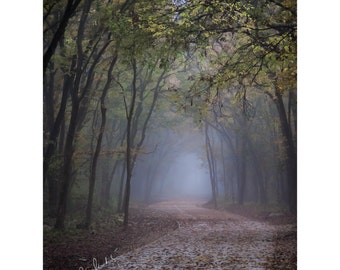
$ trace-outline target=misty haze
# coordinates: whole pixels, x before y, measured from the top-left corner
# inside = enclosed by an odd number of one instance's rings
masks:
[[[160,192],[153,195],[159,200],[171,200],[193,198],[205,199],[211,197],[211,189],[208,172],[202,166],[201,162],[195,155],[191,154],[184,154],[179,156],[179,158],[172,162],[168,164],[170,170],[162,176],[164,177],[164,183],[162,187],[160,183],[155,183],[155,189],[160,186]]]
[[[168,174],[163,176],[165,177],[164,182],[164,191],[159,194],[161,201],[163,198],[168,200],[185,199],[191,198],[206,199],[211,196],[211,188],[209,179],[209,175],[206,168],[202,168],[202,161],[198,159],[198,157],[193,154],[183,154],[178,157],[178,159],[171,164],[168,164],[170,168]]]

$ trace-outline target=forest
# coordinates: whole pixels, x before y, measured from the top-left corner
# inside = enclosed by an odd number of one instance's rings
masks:
[[[56,218],[55,228],[64,228],[67,214],[83,208],[85,225],[90,226],[93,209],[110,208],[124,212],[127,220],[132,185],[141,186],[139,197],[147,202],[158,192],[153,188],[166,172],[162,168],[173,162],[178,154],[176,147],[197,154],[208,170],[213,202],[216,208],[219,199],[241,204],[251,201],[266,203],[276,202],[287,205],[292,213],[296,210],[296,9],[294,1],[242,1],[238,2],[200,1],[90,1],[47,1],[44,6],[44,206],[48,215]],[[190,139],[175,139],[173,133],[183,138],[182,132],[201,134],[204,138],[196,144]]]
[[[295,0],[252,0],[230,1],[202,0],[45,0],[43,4],[43,204],[44,223],[61,233],[70,228],[91,229],[94,223],[107,213],[118,214],[123,227],[128,228],[131,208],[167,200],[194,199],[206,199],[211,208],[218,209],[229,206],[255,205],[263,208],[272,207],[296,216],[297,208],[297,11]]]

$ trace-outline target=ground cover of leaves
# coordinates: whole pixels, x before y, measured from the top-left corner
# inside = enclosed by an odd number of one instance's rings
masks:
[[[218,211],[210,210],[202,210],[191,208],[180,207],[176,205],[179,228],[155,241],[119,256],[99,268],[104,270],[123,269],[242,269],[296,269],[296,224],[271,224],[267,222],[250,219],[231,214],[218,214]]]
[[[79,269],[80,265],[84,269],[102,269],[106,270],[121,269],[258,269],[296,269],[297,252],[296,247],[296,218],[286,215],[263,215],[256,219],[248,210],[234,209],[233,213],[204,208],[199,205],[188,203],[158,203],[148,208],[131,210],[130,227],[125,231],[119,226],[111,222],[112,217],[107,216],[107,221],[100,221],[91,231],[80,231],[58,235],[49,232],[44,239],[44,269]],[[237,210],[245,216],[237,215]],[[95,267],[93,264],[93,258],[96,258]]]
[[[125,231],[121,225],[121,220],[117,220],[117,215],[108,215],[97,220],[92,229],[88,230],[73,229],[62,232],[54,231],[50,228],[44,230],[43,253],[43,270],[78,270],[81,266],[84,269],[93,269],[93,259],[95,259],[95,264],[99,265],[105,263],[105,258],[115,257],[153,241],[163,235],[178,228],[178,224],[174,218],[166,214],[151,210],[138,208],[139,209],[130,209],[130,221],[128,229]]]

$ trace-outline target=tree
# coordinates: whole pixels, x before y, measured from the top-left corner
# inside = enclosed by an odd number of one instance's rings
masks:
[[[269,95],[276,106],[279,117],[282,135],[285,146],[285,159],[289,192],[290,212],[296,212],[296,146],[292,128],[297,126],[289,120],[291,116],[296,119],[295,111],[296,104],[293,104],[296,88],[296,1],[277,2],[264,0],[255,2],[245,1],[238,3],[215,3],[207,8],[202,1],[194,1],[189,8],[183,9],[181,16],[186,20],[195,21],[202,25],[201,36],[209,31],[209,37],[212,42],[208,51],[210,58],[211,68],[209,73],[200,77],[211,83],[210,91],[217,93],[223,88],[239,89],[236,93],[243,107],[243,112],[246,116],[251,115],[251,103],[247,100],[250,92]],[[287,94],[289,101],[288,113],[283,101]],[[192,17],[193,13],[198,15]]]
[[[209,136],[209,126],[206,122],[205,127],[205,131],[206,147],[206,151],[209,168],[210,180],[211,184],[212,196],[212,200],[215,210],[217,207],[217,174],[216,161],[214,156],[214,152],[212,146],[211,140]]]
[[[88,201],[86,210],[85,227],[88,229],[91,223],[92,203],[93,203],[94,187],[96,179],[96,173],[98,158],[100,153],[102,141],[106,124],[106,112],[107,110],[105,106],[105,99],[111,83],[113,79],[112,76],[112,71],[115,65],[118,56],[116,52],[111,61],[108,71],[106,84],[105,84],[100,100],[101,118],[101,122],[95,151],[92,159],[91,170],[89,181],[89,188]]]
[[[77,58],[74,73],[75,71],[75,77],[70,91],[71,95],[71,105],[72,103],[71,115],[65,145],[63,167],[63,180],[60,193],[60,197],[57,214],[57,219],[55,225],[56,229],[64,229],[64,224],[66,212],[67,202],[72,175],[72,162],[74,151],[74,142],[75,132],[78,124],[79,110],[81,102],[89,90],[93,82],[94,70],[104,52],[110,43],[110,34],[106,35],[103,43],[98,52],[95,53],[101,37],[99,38],[90,51],[88,60],[93,56],[93,62],[85,61],[86,53],[89,49],[84,49],[83,42],[85,31],[85,27],[92,2],[91,0],[86,0],[83,9],[81,16],[77,34],[76,45]],[[88,68],[88,73],[85,80],[82,79],[84,74]],[[82,86],[82,81],[85,83]]]
[[[69,21],[74,14],[75,11],[79,5],[81,1],[82,0],[68,0],[64,10],[65,10],[61,20],[60,21],[58,27],[53,35],[52,39],[51,40],[44,53],[43,62],[43,69],[44,73],[47,68],[48,64],[56,49],[59,41],[61,40],[63,36]],[[44,1],[44,11],[47,11],[44,15],[44,19],[45,23],[47,21],[47,17],[51,16],[51,12],[56,5],[57,7],[57,3],[55,1],[49,2]],[[44,38],[46,35],[45,33]]]

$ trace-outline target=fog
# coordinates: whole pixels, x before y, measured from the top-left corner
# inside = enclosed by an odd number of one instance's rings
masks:
[[[184,199],[193,198],[191,199],[199,198],[206,199],[211,196],[211,188],[209,180],[209,175],[207,169],[202,166],[202,160],[199,159],[196,154],[190,153],[184,154],[180,156],[173,162],[169,164],[169,172],[164,177],[164,184],[161,195],[159,194],[162,199],[179,199],[186,198]]]
[[[186,200],[190,199],[209,200],[211,197],[211,187],[207,162],[205,154],[204,137],[202,130],[194,127],[191,121],[183,121],[179,126],[177,130],[166,128],[157,129],[157,133],[150,133],[145,148],[146,153],[139,156],[136,162],[132,180],[133,183],[131,192],[132,200],[141,201],[148,203],[159,201],[172,200]]]

